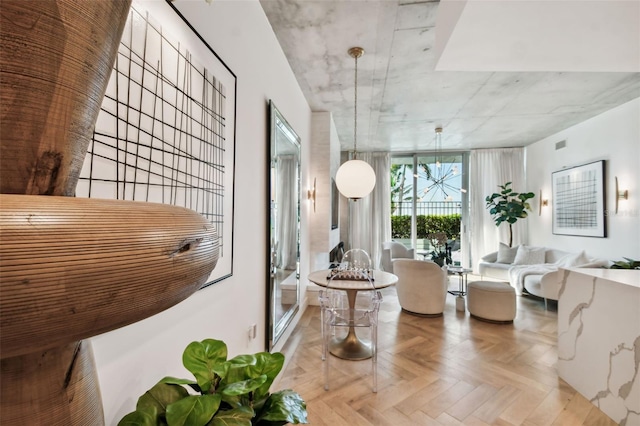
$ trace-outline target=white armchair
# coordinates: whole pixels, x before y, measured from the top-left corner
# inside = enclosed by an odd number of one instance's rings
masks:
[[[447,272],[434,262],[430,261],[399,259],[394,262],[394,274],[398,276],[398,280],[396,287],[399,303],[404,311],[413,314],[425,316],[439,316],[443,313],[446,301],[448,282]]]
[[[415,259],[415,253],[414,249],[405,247],[404,245],[398,242],[390,241],[392,242],[384,242],[382,245],[381,266],[384,271],[392,273],[394,272],[393,267],[393,261],[397,259]]]

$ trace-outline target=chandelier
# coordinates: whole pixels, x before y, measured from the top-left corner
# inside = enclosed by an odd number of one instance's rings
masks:
[[[453,165],[448,161],[445,160],[442,149],[442,127],[439,126],[435,128],[433,164],[420,164],[418,170],[424,174],[415,174],[415,178],[422,177],[428,184],[422,189],[423,194],[420,200],[430,193],[431,202],[436,194],[443,197],[443,201],[452,201],[454,197],[450,196],[452,192],[461,191],[454,185],[452,185],[452,181],[459,172],[457,165]]]

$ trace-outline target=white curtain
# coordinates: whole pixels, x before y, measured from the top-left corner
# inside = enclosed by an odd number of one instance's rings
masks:
[[[363,249],[369,253],[374,268],[379,268],[381,257],[381,246],[383,242],[391,240],[391,234],[390,165],[390,153],[358,153],[358,159],[365,161],[371,165],[376,175],[376,184],[371,194],[357,201],[349,201],[350,209],[350,247]]]
[[[298,207],[297,202],[298,181],[297,176],[297,157],[293,155],[282,155],[277,157],[276,176],[276,181],[277,219],[276,228],[277,241],[275,242],[277,249],[276,267],[291,270],[296,270],[297,252],[298,248],[296,239],[297,233],[298,221],[297,211]]]
[[[502,185],[508,182],[512,182],[511,188],[516,192],[528,192],[525,186],[525,177],[524,148],[506,148],[504,149],[494,149],[472,150],[470,157],[470,235],[472,263],[473,267],[477,272],[477,265],[481,257],[489,253],[497,250],[500,242],[508,244],[509,240],[509,224],[503,224],[497,227],[486,207],[485,197],[500,191],[498,185]],[[528,230],[524,220],[520,220],[513,225],[513,246],[526,243],[528,237]]]

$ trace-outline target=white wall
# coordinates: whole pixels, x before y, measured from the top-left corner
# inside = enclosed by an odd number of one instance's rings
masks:
[[[531,145],[526,148],[527,189],[536,193],[535,209],[528,219],[530,245],[553,247],[576,252],[585,250],[588,255],[614,260],[620,260],[624,257],[640,259],[640,97]],[[552,234],[552,201],[551,173],[565,168],[579,165],[605,159],[605,218],[607,226],[607,238],[600,238],[569,236]],[[629,190],[629,200],[620,200],[618,215],[614,213],[615,208],[614,179],[617,175],[621,188]],[[541,189],[544,197],[550,200],[549,207],[543,207],[542,215],[538,216],[538,196]],[[555,143],[566,139],[567,146],[559,150],[555,150]]]
[[[302,189],[305,194],[308,187],[308,172],[311,111],[258,1],[232,1],[216,0],[210,5],[203,0],[196,1],[176,0],[175,5],[237,76],[236,152],[235,169],[235,208],[233,276],[198,292],[182,303],[149,319],[96,337],[92,339],[101,388],[106,424],[116,424],[123,415],[135,409],[137,398],[164,376],[191,377],[181,364],[182,351],[191,341],[212,338],[225,340],[232,355],[265,351],[266,295],[266,219],[268,202],[265,187],[267,148],[268,102],[271,98],[302,139]],[[307,277],[309,245],[307,233],[308,203],[302,203],[302,250],[301,277]],[[258,336],[253,340],[248,340],[247,329],[253,323],[257,324]],[[148,9],[163,6],[165,2],[148,2]],[[306,295],[306,288],[301,288],[301,296]]]
[[[316,202],[315,211],[309,216],[310,248],[311,252],[310,266],[312,270],[325,269],[329,267],[329,253],[340,241],[340,228],[331,229],[332,211],[332,180],[340,164],[340,143],[331,112],[312,112],[312,139],[311,156],[313,160],[310,166],[310,177],[316,180]]]

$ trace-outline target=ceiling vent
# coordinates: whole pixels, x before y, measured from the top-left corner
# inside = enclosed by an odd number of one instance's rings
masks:
[[[564,141],[557,142],[555,145],[555,149],[558,150],[559,150],[566,147],[566,140],[562,140]]]

